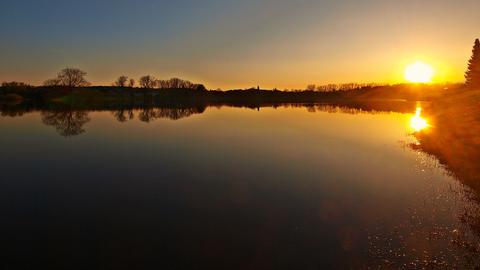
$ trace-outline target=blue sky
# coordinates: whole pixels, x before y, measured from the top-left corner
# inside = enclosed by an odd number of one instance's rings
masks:
[[[125,74],[135,78],[148,73],[161,78],[177,76],[205,83],[212,88],[232,88],[259,85],[266,87],[290,88],[301,87],[308,83],[355,82],[400,82],[403,65],[418,59],[430,62],[439,70],[439,80],[460,80],[475,37],[480,37],[480,15],[480,1],[460,0],[456,1],[432,0],[415,1],[369,0],[360,1],[268,0],[183,0],[175,1],[131,0],[88,0],[84,1],[58,0],[0,0],[0,81],[17,80],[39,84],[65,66],[78,67],[88,72],[90,80],[95,84],[109,84],[119,75]]]

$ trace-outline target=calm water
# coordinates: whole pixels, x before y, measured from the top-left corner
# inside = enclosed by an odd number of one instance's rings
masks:
[[[322,106],[312,107],[286,107],[253,109],[228,107],[200,109],[98,112],[30,112],[17,117],[0,116],[0,162],[1,166],[0,199],[3,269],[25,268],[48,264],[50,268],[157,269],[347,269],[374,267],[414,269],[422,267],[438,268],[467,267],[474,256],[461,244],[477,240],[476,236],[462,220],[465,210],[476,206],[465,197],[466,189],[432,157],[408,146],[417,143],[413,133],[424,127],[413,118],[415,113],[368,113]]]

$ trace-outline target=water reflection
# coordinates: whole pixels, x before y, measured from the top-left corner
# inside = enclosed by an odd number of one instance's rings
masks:
[[[81,135],[87,132],[84,126],[90,121],[89,113],[108,110],[118,122],[124,123],[136,119],[142,122],[149,123],[159,119],[180,120],[198,114],[202,114],[210,106],[218,108],[226,106],[246,108],[259,111],[262,108],[270,107],[275,108],[281,107],[285,108],[292,107],[305,108],[310,112],[346,113],[349,114],[370,113],[375,114],[383,112],[408,112],[414,105],[408,102],[372,102],[368,103],[359,103],[338,105],[336,104],[305,104],[301,103],[293,104],[288,103],[272,104],[259,104],[255,103],[249,104],[238,103],[232,104],[197,104],[193,103],[185,104],[164,104],[153,106],[152,105],[130,106],[119,105],[114,107],[109,106],[86,108],[82,107],[57,105],[44,108],[40,106],[28,104],[19,104],[12,106],[8,106],[4,105],[0,106],[0,112],[2,116],[19,117],[25,114],[40,111],[42,116],[42,122],[46,125],[55,127],[59,135],[66,137]]]
[[[129,110],[123,109],[121,109],[119,110],[111,112],[117,121],[122,123],[127,121],[129,120],[133,120],[135,117],[134,110],[132,109],[127,109]]]
[[[452,205],[461,202],[465,204],[455,213],[463,225],[440,235],[451,239],[451,245],[463,250],[462,257],[456,257],[457,262],[466,260],[469,269],[478,269],[480,265],[480,152],[480,120],[474,113],[466,114],[465,112],[477,112],[477,108],[468,108],[455,104],[451,109],[445,108],[438,109],[434,107],[428,109],[430,120],[436,123],[431,127],[421,115],[421,109],[412,119],[412,127],[417,131],[413,134],[418,142],[410,144],[412,149],[428,154],[437,160],[442,167],[460,182],[461,188],[451,190],[457,194],[457,201],[452,201]],[[450,265],[451,268],[459,268],[454,266]],[[449,113],[445,114],[446,109]]]
[[[196,114],[200,114],[204,112],[206,108],[202,106],[195,106],[193,107],[177,107],[173,108],[169,107],[150,107],[144,108],[139,111],[138,118],[140,121],[148,123],[157,119],[161,119],[178,120],[189,117]]]
[[[67,137],[76,136],[86,133],[85,125],[90,121],[89,114],[91,112],[103,111],[102,110],[78,108],[67,107],[61,106],[56,108],[40,109],[21,106],[16,106],[12,107],[6,107],[0,108],[1,116],[16,117],[21,117],[28,113],[40,111],[43,125],[54,126],[60,136]],[[123,123],[132,120],[137,119],[145,123],[149,123],[158,119],[168,119],[174,121],[189,117],[193,115],[202,113],[206,110],[206,106],[201,106],[182,107],[173,106],[171,107],[153,107],[147,106],[126,108],[122,108],[115,110],[111,110],[113,117],[119,122]]]
[[[120,128],[114,123],[106,127],[86,126],[89,120],[99,115],[123,123],[131,120],[151,123],[158,119],[178,120],[205,112],[208,106],[152,106],[75,109],[22,107],[17,110],[2,110],[2,115],[14,117],[41,110],[42,123],[55,128],[60,136],[82,135],[95,127],[110,136],[93,136],[81,143],[47,139],[49,152],[35,151],[44,141],[36,141],[34,147],[2,136],[16,143],[3,162],[7,179],[16,179],[1,186],[4,211],[15,237],[26,232],[26,243],[41,246],[46,242],[52,243],[41,256],[55,256],[52,246],[60,249],[76,241],[81,252],[93,246],[101,246],[109,251],[115,250],[108,245],[127,248],[112,253],[114,258],[157,258],[158,253],[167,254],[167,266],[173,269],[186,256],[197,265],[204,260],[218,262],[218,258],[227,258],[222,266],[232,269],[236,265],[257,268],[274,260],[281,260],[277,268],[304,269],[329,268],[366,269],[370,268],[389,269],[473,268],[478,265],[480,222],[479,200],[475,196],[465,197],[461,188],[438,183],[452,177],[435,176],[434,172],[445,172],[434,165],[431,171],[422,166],[420,176],[412,171],[414,166],[438,160],[463,183],[471,187],[469,195],[478,195],[479,156],[474,137],[466,135],[465,128],[432,118],[432,111],[417,109],[413,122],[410,117],[417,104],[410,104],[405,108],[384,105],[272,104],[235,104],[246,110],[227,109],[194,122],[177,125],[142,125],[149,132],[140,132],[131,126]],[[397,144],[390,145],[389,126],[378,125],[386,119],[399,127],[398,133],[406,131],[411,123],[417,141],[404,154]],[[419,162],[406,162],[404,158],[417,152],[430,153],[432,158],[421,153]],[[60,176],[72,171],[78,172],[66,182]],[[84,166],[85,155],[93,149],[98,155],[88,156],[88,166]],[[264,108],[293,107],[298,109],[273,111]],[[26,245],[18,244],[16,254],[24,254]],[[19,159],[26,170],[13,171]],[[383,113],[389,111],[403,111],[404,115]],[[50,161],[37,167],[38,160]],[[65,149],[72,158],[64,159]],[[88,114],[97,111],[109,112],[101,114]],[[435,180],[424,186],[429,177]],[[459,219],[464,226],[456,226]],[[185,268],[195,268],[187,263]],[[7,243],[19,243],[11,239]]]
[[[67,110],[62,110],[60,111],[42,111],[41,114],[42,118],[42,122],[46,125],[55,127],[57,131],[61,136],[65,137],[69,137],[79,135],[85,132],[84,125],[91,120],[88,116],[88,112],[83,111]]]
[[[415,132],[419,132],[429,127],[429,125],[426,119],[422,117],[422,109],[421,107],[417,107],[415,115],[411,118],[410,122],[410,126]]]

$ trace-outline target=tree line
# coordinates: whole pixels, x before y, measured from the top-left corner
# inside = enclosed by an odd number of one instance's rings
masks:
[[[59,72],[55,78],[44,81],[43,86],[48,87],[62,87],[69,88],[86,87],[92,84],[86,79],[87,73],[77,68],[65,68]],[[207,90],[203,84],[198,84],[190,82],[190,81],[178,78],[173,78],[165,80],[156,79],[154,76],[146,75],[139,78],[138,82],[139,88],[152,89],[180,89]],[[112,84],[113,86],[122,88],[126,87],[133,88],[136,86],[136,80],[125,75],[121,75]],[[28,87],[29,85],[23,83],[13,82],[8,83],[4,82],[1,86],[14,88],[19,87]]]
[[[345,83],[343,84],[328,84],[322,85],[310,84],[303,90],[299,90],[302,91],[309,91],[328,92],[343,91],[358,90],[362,89],[378,87],[383,87],[387,85],[375,83]]]

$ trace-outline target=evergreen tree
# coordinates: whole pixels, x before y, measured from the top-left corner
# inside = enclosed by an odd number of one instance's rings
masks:
[[[469,61],[468,69],[465,76],[466,78],[466,85],[470,87],[480,87],[480,40],[476,38],[475,44],[473,50],[473,54],[470,60]]]

